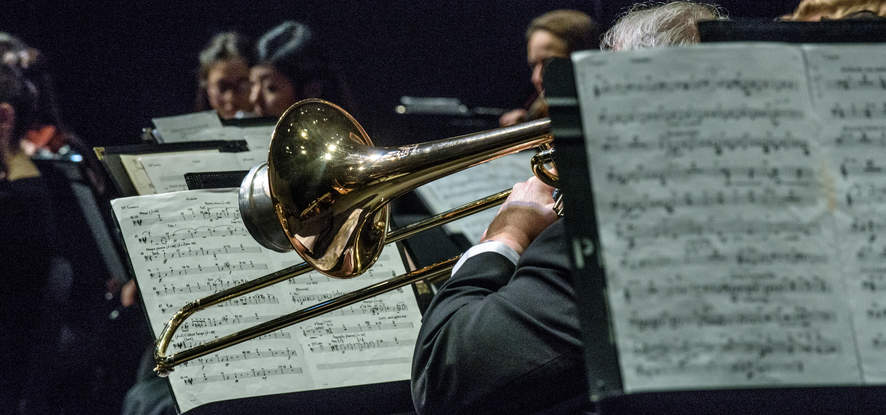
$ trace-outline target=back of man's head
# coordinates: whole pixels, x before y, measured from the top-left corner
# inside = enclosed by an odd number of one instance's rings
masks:
[[[577,50],[594,49],[599,48],[598,37],[598,25],[586,14],[577,10],[562,9],[548,12],[533,19],[527,29],[526,35],[527,39],[537,30],[544,30],[549,32],[561,39],[565,42],[570,53]]]
[[[725,18],[725,12],[716,6],[706,4],[684,1],[676,1],[664,4],[639,4],[632,7],[626,14],[621,17],[611,29],[604,34],[601,42],[603,49],[624,50],[683,45],[699,42],[699,35],[696,23],[703,20],[715,20]]]

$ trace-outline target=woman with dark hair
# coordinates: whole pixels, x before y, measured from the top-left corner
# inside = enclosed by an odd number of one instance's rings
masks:
[[[331,63],[324,46],[314,31],[306,25],[295,21],[286,21],[265,33],[259,40],[256,47],[256,65],[251,68],[250,75],[252,86],[250,97],[254,112],[260,116],[280,117],[289,106],[301,99],[319,97],[329,100],[349,110],[353,110],[345,84]]]
[[[247,38],[235,32],[223,32],[214,36],[200,53],[199,57],[198,78],[198,87],[196,101],[196,111],[203,111],[211,108],[217,111],[222,119],[241,118],[252,109],[249,100],[250,85],[249,78],[249,69],[252,63],[252,47]]]

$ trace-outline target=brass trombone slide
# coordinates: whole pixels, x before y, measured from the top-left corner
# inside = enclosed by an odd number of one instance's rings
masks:
[[[509,127],[396,148],[376,148],[358,122],[340,107],[320,99],[308,99],[295,104],[284,113],[273,132],[267,165],[254,167],[241,186],[240,207],[244,222],[251,235],[264,246],[279,251],[295,249],[305,262],[189,303],[175,314],[158,337],[155,349],[156,374],[166,376],[176,365],[415,282],[448,276],[457,257],[384,281],[171,355],[166,351],[176,330],[189,316],[202,309],[314,270],[336,278],[351,278],[367,270],[377,259],[385,245],[502,203],[511,192],[507,190],[395,230],[388,230],[389,202],[421,185],[472,166],[527,149],[550,145],[550,120],[544,119]],[[556,183],[556,176],[537,164],[551,161],[549,150],[533,160],[533,171],[549,184]]]

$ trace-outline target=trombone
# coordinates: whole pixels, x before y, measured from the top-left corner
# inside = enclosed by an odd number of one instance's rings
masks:
[[[557,187],[557,176],[544,166],[554,162],[549,119],[445,139],[392,148],[375,147],[361,125],[341,107],[320,99],[307,99],[294,104],[280,118],[273,132],[267,162],[251,169],[240,186],[239,203],[243,221],[252,236],[263,246],[281,252],[296,250],[305,262],[267,275],[187,304],[168,321],[155,344],[155,373],[164,377],[177,365],[369,298],[419,281],[441,279],[448,276],[457,257],[395,277],[173,354],[166,351],[176,330],[191,315],[202,309],[315,270],[334,278],[352,278],[368,270],[378,258],[384,246],[504,202],[511,190],[501,192],[394,230],[388,230],[389,204],[392,200],[426,183],[484,162],[532,148],[543,149],[532,158],[532,172],[547,184]]]

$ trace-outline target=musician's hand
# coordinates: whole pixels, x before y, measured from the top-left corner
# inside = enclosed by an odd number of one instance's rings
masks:
[[[128,307],[133,305],[137,302],[138,289],[136,285],[134,280],[131,280],[122,286],[120,294],[120,299],[121,303],[124,307]]]
[[[528,114],[527,110],[523,109],[515,109],[510,111],[509,111],[500,116],[499,123],[501,127],[505,127],[517,124],[526,120]]]
[[[509,197],[501,207],[497,215],[487,229],[483,239],[500,241],[508,245],[520,255],[538,235],[558,218],[553,209],[554,202],[552,198],[553,188],[533,177],[526,181],[515,184]]]

